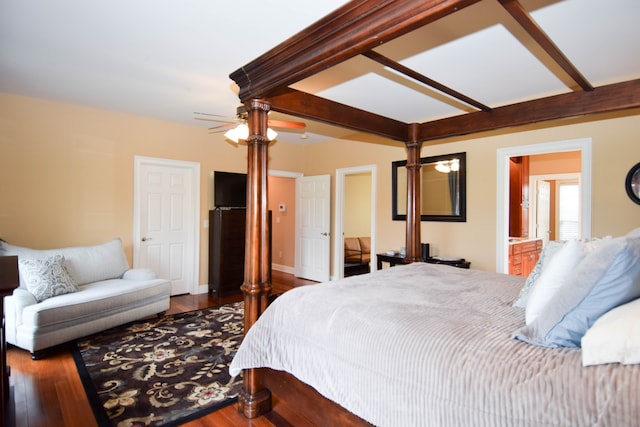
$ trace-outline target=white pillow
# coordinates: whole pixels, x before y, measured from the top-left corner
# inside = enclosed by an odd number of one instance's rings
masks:
[[[585,253],[583,246],[578,240],[571,240],[566,243],[550,260],[548,264],[542,271],[534,286],[531,290],[526,306],[525,317],[526,324],[529,325],[538,317],[545,307],[552,299],[557,290],[562,286],[566,279],[584,257]]]
[[[614,308],[640,298],[640,237],[622,237],[602,242],[598,248],[587,254],[573,272],[566,279],[565,283],[557,291],[552,299],[533,323],[520,329],[514,334],[515,338],[533,344],[548,347],[580,347],[582,338],[590,327],[603,315]]]
[[[564,246],[564,242],[558,241],[548,241],[545,245],[536,264],[526,280],[516,300],[513,304],[514,307],[526,308],[527,303],[531,292],[538,280],[541,274],[547,266],[555,254]]]
[[[34,259],[19,259],[18,265],[20,273],[24,278],[28,290],[35,298],[39,302],[58,295],[76,292],[78,288],[65,267],[65,257],[58,255]]]
[[[633,364],[640,364],[640,298],[617,307],[602,315],[585,334],[581,340],[582,352],[582,365],[587,366],[610,363]]]

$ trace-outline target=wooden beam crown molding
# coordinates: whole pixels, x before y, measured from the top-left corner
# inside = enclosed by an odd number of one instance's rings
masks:
[[[343,104],[300,91],[290,89],[281,94],[268,99],[271,105],[271,109],[275,111],[346,128],[370,133],[400,141],[407,141],[407,124],[402,122]]]
[[[630,109],[640,107],[640,79],[603,86],[585,92],[572,92],[499,107],[487,112],[481,111],[424,123],[420,124],[419,140],[426,141],[470,134],[480,132],[547,121]]]
[[[481,0],[427,0],[418,2],[414,0],[355,0],[346,4],[233,73],[229,76],[238,84],[240,89],[239,96],[243,102],[250,98],[269,97],[303,79],[355,56],[371,50],[375,47],[475,3]]]

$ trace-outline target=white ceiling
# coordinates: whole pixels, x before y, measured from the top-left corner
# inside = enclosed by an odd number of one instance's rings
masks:
[[[229,74],[344,3],[344,0],[303,1],[280,0],[235,2],[204,0],[55,0],[1,0],[0,5],[0,91],[125,112],[199,126],[206,132],[211,123],[194,120],[194,111],[233,116],[239,102]],[[570,90],[559,76],[546,68],[550,61],[536,49],[496,0],[487,0],[375,50],[490,107]],[[526,9],[593,86],[640,77],[640,0],[520,0]],[[468,107],[360,56],[298,83],[295,87],[343,103],[406,122],[419,122],[457,114]],[[311,142],[323,139],[320,134],[336,137],[351,133],[308,122],[308,140],[301,140],[299,134],[280,132],[279,140]]]

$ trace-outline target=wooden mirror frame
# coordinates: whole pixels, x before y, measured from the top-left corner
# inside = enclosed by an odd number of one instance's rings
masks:
[[[466,152],[435,156],[420,158],[421,165],[430,164],[434,164],[443,161],[449,161],[455,159],[459,160],[458,181],[459,210],[458,214],[442,215],[444,214],[432,214],[421,212],[421,221],[437,221],[460,222],[466,222]],[[406,206],[405,213],[399,213],[398,199],[398,195],[406,195],[406,181],[399,182],[398,172],[399,168],[406,167],[406,160],[392,162],[392,220],[406,220]],[[428,194],[423,187],[424,180],[421,184],[421,197],[428,197]]]
[[[629,171],[626,177],[625,184],[625,188],[628,195],[631,200],[637,204],[640,204],[640,163],[636,163]]]

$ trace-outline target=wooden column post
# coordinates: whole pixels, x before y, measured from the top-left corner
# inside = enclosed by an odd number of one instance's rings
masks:
[[[241,288],[244,295],[244,329],[246,334],[267,306],[271,287],[269,271],[269,253],[270,249],[268,241],[269,231],[267,199],[268,153],[269,140],[267,138],[269,103],[258,99],[254,99],[245,103],[248,116],[249,135],[246,141],[248,146],[247,195],[244,281]],[[262,386],[259,369],[248,369],[243,372],[243,388],[238,399],[238,409],[246,418],[255,418],[271,410],[271,392]]]
[[[417,140],[418,132],[418,124],[409,125],[408,140],[406,144],[407,154],[407,208],[406,231],[406,251],[405,262],[409,263],[412,262],[422,261],[421,250],[421,203],[420,199],[421,167],[420,157],[422,142]]]

